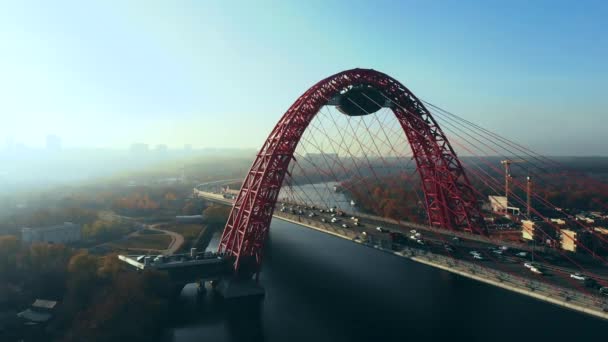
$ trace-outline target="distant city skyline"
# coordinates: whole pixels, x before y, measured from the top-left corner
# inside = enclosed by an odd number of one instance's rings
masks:
[[[601,1],[517,1],[491,3],[484,1],[349,1],[267,2],[180,1],[172,2],[136,1],[81,2],[60,0],[51,2],[41,1],[4,2],[0,7],[0,72],[1,112],[0,143],[12,138],[14,142],[38,148],[45,147],[48,133],[61,137],[62,148],[86,147],[127,148],[134,142],[144,142],[152,146],[166,144],[170,149],[190,144],[196,148],[258,148],[282,114],[309,87],[329,75],[352,67],[373,68],[395,77],[421,98],[547,155],[608,155],[608,137],[602,124],[607,116],[608,98],[603,94],[608,79],[607,4]]]

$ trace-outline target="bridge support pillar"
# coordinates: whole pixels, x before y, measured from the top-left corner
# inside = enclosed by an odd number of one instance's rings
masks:
[[[264,288],[260,286],[257,282],[250,278],[244,279],[236,277],[227,277],[221,279],[217,284],[215,289],[223,298],[228,299],[234,298],[249,297],[264,296],[265,292]]]

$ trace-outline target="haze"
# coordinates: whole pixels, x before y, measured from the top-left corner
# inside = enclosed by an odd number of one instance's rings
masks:
[[[134,143],[168,146],[169,150],[183,147],[257,149],[287,107],[308,87],[328,75],[353,67],[374,68],[394,76],[420,97],[545,154],[558,155],[606,155],[608,140],[602,125],[608,101],[603,92],[608,78],[607,5],[600,1],[578,4],[568,1],[516,1],[484,7],[466,1],[438,2],[349,1],[349,5],[328,1],[311,1],[301,4],[283,2],[165,1],[23,1],[0,4],[0,94],[0,150],[5,158],[45,148],[47,136],[58,135],[62,149],[91,148],[127,149]]]

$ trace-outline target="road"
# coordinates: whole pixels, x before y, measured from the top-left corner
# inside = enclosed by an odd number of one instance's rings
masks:
[[[360,226],[355,226],[349,215],[338,217],[339,222],[331,223],[333,213],[325,211],[321,212],[319,208],[313,210],[289,204],[278,203],[274,215],[279,218],[285,217],[295,222],[308,223],[308,227],[315,226],[326,232],[360,241],[367,239],[382,241],[382,239],[389,240],[388,236],[390,232],[400,234],[403,238],[401,243],[397,243],[397,248],[414,248],[427,251],[459,260],[464,260],[477,265],[534,281],[566,288],[595,296],[598,289],[586,288],[583,282],[574,279],[569,276],[579,270],[569,267],[553,265],[568,262],[547,254],[545,249],[534,248],[530,246],[511,243],[507,245],[508,250],[499,255],[493,251],[506,243],[470,234],[447,232],[417,224],[399,224],[393,223],[388,220],[368,215],[357,214]],[[604,286],[608,286],[608,270],[604,267],[586,267],[592,277]],[[199,196],[223,204],[232,205],[232,200],[225,198],[221,195],[200,191],[194,191]],[[531,256],[535,255],[534,264],[540,267],[544,273],[542,276],[534,273],[524,266],[524,262],[530,261]],[[412,229],[421,234],[419,239],[425,241],[423,246],[410,238]],[[475,251],[482,255],[483,260],[474,259],[471,251]],[[524,258],[516,256],[520,251],[526,251],[529,255]],[[375,229],[379,225],[383,228],[384,234]],[[446,249],[445,245],[449,245],[451,250]],[[456,235],[459,241],[453,240]],[[347,229],[341,226],[347,224]],[[284,205],[286,210],[281,211]]]

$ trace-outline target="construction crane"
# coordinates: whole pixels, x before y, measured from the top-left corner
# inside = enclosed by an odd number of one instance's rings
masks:
[[[501,164],[504,165],[505,173],[505,192],[506,204],[507,208],[505,208],[505,212],[507,210],[508,206],[508,201],[510,190],[510,183],[511,177],[512,179],[510,165],[514,163],[524,163],[527,161],[522,159],[515,160],[505,159],[506,160],[501,160]]]

